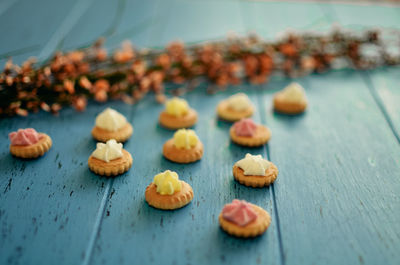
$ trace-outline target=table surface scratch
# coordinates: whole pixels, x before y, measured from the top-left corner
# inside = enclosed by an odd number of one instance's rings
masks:
[[[273,94],[292,81],[275,75],[268,84],[258,86],[240,85],[211,96],[204,93],[206,84],[201,84],[198,90],[183,96],[200,115],[195,130],[206,147],[202,161],[187,165],[173,164],[161,156],[162,144],[174,134],[157,125],[158,113],[163,109],[150,96],[133,106],[117,102],[102,104],[91,103],[83,114],[70,109],[63,110],[58,118],[45,113],[0,120],[0,238],[0,264],[246,264],[400,264],[400,68],[385,69],[366,72],[342,70],[320,75],[313,75],[296,80],[305,87],[310,104],[305,115],[290,117],[273,113],[271,106]],[[3,37],[0,43],[0,64],[10,55],[18,64],[33,54],[43,60],[57,49],[68,50],[89,45],[100,36],[107,37],[106,47],[113,49],[127,38],[140,47],[158,47],[176,39],[191,43],[224,37],[229,30],[242,34],[253,30],[265,38],[274,39],[287,29],[326,32],[334,23],[356,30],[373,26],[400,28],[400,7],[318,2],[227,1],[139,0],[98,1],[88,0],[55,1],[5,0],[0,3],[0,33]],[[114,179],[101,178],[88,171],[87,160],[96,145],[90,134],[96,115],[107,106],[114,108],[124,114],[134,127],[134,135],[124,146],[134,156],[133,168],[125,174]],[[272,139],[266,147],[253,149],[243,148],[229,142],[229,124],[216,119],[215,106],[220,100],[244,88],[256,107],[255,120],[267,125],[272,130]],[[219,229],[217,218],[222,206],[235,198],[245,199],[266,209],[272,215],[272,224],[264,236],[248,240],[232,238]],[[155,174],[167,169],[177,171],[181,178],[192,185],[195,195],[191,204],[177,211],[165,212],[149,207],[144,200],[144,190]],[[277,181],[268,189],[252,189],[234,182],[231,172],[233,164],[248,152],[265,156],[276,164],[280,171]],[[33,127],[50,135],[55,145],[43,158],[29,161],[13,158],[9,152],[8,132],[27,127]]]

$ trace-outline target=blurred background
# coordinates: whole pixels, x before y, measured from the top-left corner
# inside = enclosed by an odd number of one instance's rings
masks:
[[[193,43],[224,38],[233,33],[241,35],[251,32],[272,40],[289,31],[308,31],[329,32],[333,25],[355,30],[376,27],[382,27],[387,29],[400,27],[400,10],[399,1],[284,1],[196,0],[150,0],[146,1],[130,0],[73,0],[65,1],[43,0],[1,0],[0,5],[0,32],[2,39],[0,46],[0,65],[4,65],[6,59],[12,56],[14,63],[19,63],[31,56],[37,56],[39,61],[47,58],[56,50],[66,51],[88,46],[100,37],[106,37],[106,48],[114,49],[124,40],[129,40],[137,47],[161,47],[174,40],[181,40],[187,43]]]

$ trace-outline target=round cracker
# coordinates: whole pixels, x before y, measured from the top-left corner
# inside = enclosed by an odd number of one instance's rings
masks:
[[[168,129],[174,130],[182,128],[189,128],[196,124],[197,120],[197,116],[198,116],[196,111],[192,109],[189,109],[187,114],[183,116],[176,116],[168,114],[166,111],[161,112],[159,118],[159,123],[164,127]]]
[[[237,237],[241,237],[245,238],[258,236],[264,233],[268,228],[271,222],[271,218],[268,212],[256,205],[252,204],[250,205],[257,214],[257,218],[253,221],[245,226],[239,226],[232,222],[227,220],[223,217],[222,212],[219,216],[219,222],[222,229],[229,234]]]
[[[256,147],[261,146],[269,141],[269,140],[271,136],[271,131],[265,126],[261,125],[257,125],[257,127],[254,135],[250,137],[248,136],[238,136],[235,132],[234,127],[233,125],[230,129],[230,134],[231,140],[237,144],[244,146],[252,147]]]
[[[242,118],[246,118],[252,116],[254,111],[254,108],[251,104],[247,109],[240,111],[235,110],[231,108],[230,108],[228,103],[225,99],[218,104],[217,109],[217,113],[220,118],[227,121],[233,122],[241,120]]]
[[[123,127],[116,131],[109,131],[96,126],[92,129],[92,136],[97,140],[101,142],[106,142],[111,139],[115,139],[118,142],[124,142],[128,140],[131,136],[133,132],[133,128],[131,124],[127,122],[127,124],[123,126]]]
[[[123,156],[119,158],[112,160],[108,162],[98,159],[92,156],[89,157],[88,161],[88,165],[90,169],[90,170],[99,175],[112,176],[116,176],[124,173],[130,169],[132,165],[133,161],[132,157],[130,153],[124,149],[122,149]]]
[[[259,188],[263,187],[268,186],[275,181],[279,172],[276,166],[271,162],[270,161],[270,165],[265,171],[265,176],[245,175],[243,169],[235,165],[233,167],[233,175],[235,179],[236,180],[241,184],[251,187],[255,188]]]
[[[156,192],[157,187],[153,182],[146,188],[145,195],[145,199],[148,204],[153,207],[158,209],[167,210],[172,210],[184,207],[191,202],[194,196],[192,188],[189,184],[181,180],[182,186],[181,190],[171,195],[162,195]]]
[[[163,153],[164,157],[171,161],[178,163],[189,163],[194,162],[201,159],[203,155],[204,150],[203,145],[200,140],[199,140],[195,146],[190,149],[178,148],[174,145],[174,139],[170,139],[164,144],[163,149]]]
[[[285,100],[281,93],[276,93],[273,100],[274,106],[275,111],[286,114],[293,115],[299,114],[304,112],[306,110],[307,106],[307,100],[304,100],[300,102],[292,102]]]
[[[22,158],[30,159],[35,158],[42,156],[50,149],[52,145],[52,142],[51,137],[44,133],[39,133],[40,138],[38,142],[34,144],[30,145],[23,146],[15,145],[10,145],[10,150],[11,154],[17,157]]]

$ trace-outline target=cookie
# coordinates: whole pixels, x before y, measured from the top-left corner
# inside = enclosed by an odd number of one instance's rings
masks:
[[[146,188],[145,195],[145,199],[148,204],[153,207],[164,210],[171,210],[180,208],[188,204],[193,198],[193,191],[190,185],[183,181],[179,180],[179,177],[177,173],[169,170],[164,171],[164,172],[157,174],[154,178],[152,183]]]
[[[281,91],[275,94],[273,101],[275,111],[286,114],[292,115],[299,114],[305,111],[308,105],[307,100],[304,89],[302,86],[296,83],[292,83],[286,87]]]
[[[194,109],[189,109],[187,113],[183,116],[179,117],[169,114],[165,111],[161,112],[159,118],[159,123],[164,127],[168,129],[174,130],[182,128],[189,128],[195,125],[197,121],[197,113]]]
[[[295,102],[287,102],[282,95],[276,94],[273,99],[274,109],[277,112],[285,114],[294,115],[302,113],[306,110],[307,106],[307,101]]]
[[[177,192],[172,195],[161,195],[156,191],[157,189],[156,184],[152,183],[146,188],[145,195],[145,199],[148,204],[153,207],[164,210],[172,210],[180,208],[185,206],[191,202],[193,198],[194,194],[192,188],[187,182],[181,181],[182,185],[182,189],[178,192]]]
[[[88,163],[90,170],[99,175],[106,176],[116,176],[124,173],[130,169],[132,165],[133,161],[131,154],[127,151],[123,149],[123,157],[112,160],[108,163],[96,158],[92,156],[89,157]]]
[[[244,175],[244,173],[242,169],[236,166],[233,167],[233,173],[235,180],[236,180],[241,184],[252,187],[257,188],[268,186],[273,183],[276,179],[279,171],[275,165],[271,163],[270,167],[266,170],[265,171],[266,176],[254,175]]]
[[[163,149],[163,153],[164,157],[171,161],[178,163],[191,163],[201,159],[203,155],[204,150],[203,145],[200,141],[193,147],[190,149],[177,148],[174,144],[174,139],[170,139],[164,144]]]
[[[235,143],[239,145],[251,147],[257,147],[262,145],[268,142],[271,136],[271,132],[267,127],[262,125],[256,124],[250,119],[243,119],[234,124],[230,129],[230,134],[231,140]]]
[[[226,205],[222,211],[219,216],[219,220],[220,226],[225,232],[233,236],[238,237],[244,238],[255,237],[260,235],[264,233],[268,228],[271,222],[271,218],[268,212],[258,206],[244,201],[235,200],[230,204]],[[243,204],[247,206],[238,206]],[[226,214],[227,211],[229,215]]]
[[[256,155],[246,154],[245,158],[242,159],[235,163],[233,167],[233,175],[236,180],[243,185],[252,187],[257,188],[268,186],[276,180],[278,174],[278,170],[276,166],[271,162],[267,160],[262,158],[261,155]]]
[[[30,159],[35,158],[42,156],[50,149],[52,145],[52,141],[50,137],[46,134],[42,133],[39,133],[40,139],[37,143],[30,145],[24,146],[14,145],[10,145],[10,150],[11,154],[17,157],[22,158]]]
[[[36,158],[43,155],[51,148],[52,144],[52,140],[47,134],[43,133],[38,133],[35,129],[31,128],[25,129],[18,129],[18,131],[9,133],[9,138],[11,143],[10,146],[10,153],[14,156],[22,158],[28,158],[26,159]]]
[[[249,106],[249,107],[243,110],[239,111],[229,107],[229,106],[228,102],[224,101],[223,101],[218,104],[217,109],[217,113],[220,118],[224,120],[232,122],[237,121],[243,118],[251,117],[252,116],[254,112],[254,108],[253,106]]]
[[[166,102],[165,106],[165,110],[160,113],[159,119],[159,123],[165,128],[175,130],[175,129],[186,128],[192,127],[197,121],[197,112],[190,108],[186,100],[180,98],[174,97]]]
[[[243,118],[249,117],[254,113],[254,108],[250,100],[246,94],[242,93],[238,93],[231,96],[227,99],[221,101],[217,106],[217,114],[220,118],[224,120],[234,122],[232,121],[237,121]]]
[[[122,114],[111,108],[108,108],[103,111],[96,117],[94,129],[93,127],[92,131],[92,135],[97,141],[106,142],[112,138],[118,142],[124,142],[130,138],[133,132],[133,128],[131,124],[127,122],[126,118]]]
[[[181,129],[175,132],[173,138],[169,140],[164,144],[163,149],[163,154],[165,158],[174,162],[179,163],[189,163],[194,162],[201,159],[203,152],[203,145],[193,130]]]
[[[91,155],[88,160],[88,165],[91,171],[99,175],[112,176],[116,176],[122,174],[130,169],[132,165],[133,160],[131,154],[127,151],[122,148],[122,144],[116,142],[113,138],[105,143],[98,143],[95,151]]]
[[[96,126],[92,129],[92,134],[93,138],[97,140],[97,141],[106,142],[111,139],[115,139],[118,142],[124,142],[128,140],[131,136],[133,132],[133,128],[131,124],[127,123],[123,127],[116,131],[109,131]]]

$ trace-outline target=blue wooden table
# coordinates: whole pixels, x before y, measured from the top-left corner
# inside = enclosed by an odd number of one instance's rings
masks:
[[[117,102],[102,104],[91,103],[83,114],[70,109],[63,110],[58,118],[45,113],[0,120],[0,264],[281,264],[400,264],[400,68],[391,68],[368,72],[336,71],[321,75],[314,75],[296,80],[305,87],[310,104],[304,116],[292,117],[274,114],[271,104],[273,94],[291,81],[276,75],[268,84],[259,86],[241,85],[213,95],[207,95],[202,88],[184,96],[200,115],[195,129],[205,146],[204,158],[199,162],[184,166],[168,162],[161,155],[162,144],[174,133],[157,126],[158,113],[164,108],[149,97],[133,106]],[[228,31],[243,33],[254,31],[271,40],[287,29],[326,31],[335,23],[351,29],[370,27],[400,28],[400,8],[389,5],[373,6],[341,3],[199,0],[190,1],[136,0],[73,0],[65,1],[43,0],[1,0],[0,5],[0,64],[11,55],[16,63],[34,55],[44,60],[57,49],[68,50],[86,46],[101,36],[106,36],[108,49],[115,48],[123,39],[129,39],[139,47],[158,47],[178,38],[191,43],[224,37]],[[87,160],[96,145],[90,133],[96,115],[107,106],[115,108],[126,116],[135,128],[133,136],[124,146],[134,156],[133,169],[116,179],[102,178],[88,171]],[[272,139],[266,147],[257,149],[242,148],[230,143],[228,131],[230,124],[217,120],[214,107],[222,99],[244,88],[257,108],[254,119],[267,125],[272,131]],[[232,238],[219,229],[217,217],[223,205],[235,198],[244,199],[265,208],[272,215],[272,224],[264,236],[248,240]],[[149,207],[144,200],[144,192],[154,175],[167,169],[177,171],[181,178],[192,185],[195,195],[191,204],[177,211],[167,212]],[[263,155],[275,163],[280,171],[277,181],[270,188],[260,189],[247,188],[233,181],[231,166],[248,152]],[[14,158],[9,153],[8,132],[27,127],[33,127],[50,135],[54,143],[52,149],[42,158],[30,162]]]

